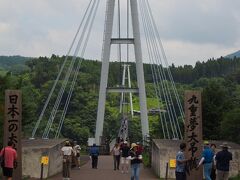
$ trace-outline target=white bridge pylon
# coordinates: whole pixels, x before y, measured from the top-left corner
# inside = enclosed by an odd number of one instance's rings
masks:
[[[97,116],[95,136],[95,141],[97,145],[100,145],[100,138],[102,137],[104,120],[105,108],[106,96],[108,84],[109,64],[111,48],[111,44],[133,44],[135,53],[136,68],[137,76],[138,91],[140,103],[140,111],[142,134],[143,138],[149,135],[149,129],[147,111],[146,93],[145,88],[145,84],[143,68],[142,55],[139,24],[138,11],[137,0],[130,0],[131,14],[132,22],[133,38],[112,38],[113,30],[114,13],[115,5],[115,0],[107,0],[105,27],[103,44],[102,59],[101,79],[100,83],[100,87]],[[120,93],[128,91],[128,90],[123,88],[118,90]]]

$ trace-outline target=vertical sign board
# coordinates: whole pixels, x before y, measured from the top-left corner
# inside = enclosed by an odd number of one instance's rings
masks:
[[[187,178],[188,180],[199,179],[203,179],[202,167],[197,170],[196,171],[197,164],[199,161],[200,156],[201,158],[202,148],[202,107],[201,96],[201,92],[197,91],[186,91],[185,94],[185,139],[187,146],[185,153],[186,153],[186,158],[190,160],[187,164]]]
[[[6,146],[9,140],[10,141],[11,140],[13,142],[14,148],[17,152],[17,167],[13,172],[13,179],[18,179],[23,176],[22,175],[22,164],[21,157],[22,153],[21,138],[21,133],[22,127],[21,129],[22,115],[22,100],[21,91],[17,90],[6,90],[5,93],[5,110],[4,131],[4,146]]]

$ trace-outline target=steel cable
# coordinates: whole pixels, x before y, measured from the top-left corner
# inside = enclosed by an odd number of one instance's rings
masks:
[[[153,31],[153,27],[151,21],[150,21],[148,12],[146,8],[143,8],[142,11],[144,14],[146,19],[145,21],[147,25],[146,25],[149,31],[149,35],[154,56],[156,61],[154,64],[158,64],[157,67],[159,68],[157,68],[160,79],[163,94],[166,104],[167,111],[169,116],[170,124],[172,129],[173,137],[175,138],[179,138],[175,122],[174,121],[176,118],[177,120],[175,112],[174,114],[174,109],[171,105],[171,96],[169,91],[170,91],[166,83],[164,83],[164,80],[166,80],[166,76],[164,70],[162,66],[161,58],[155,39],[154,40],[155,35]],[[141,6],[146,7],[145,3]],[[157,61],[158,59],[158,63]],[[173,117],[175,116],[175,118]]]
[[[170,106],[170,107],[172,111],[173,117],[174,115],[173,121],[175,118],[176,125],[174,122],[174,126],[178,126],[174,128],[177,130],[178,130],[178,135],[179,133],[181,140],[182,138],[182,132],[181,132],[179,124],[177,115],[174,107],[173,106],[173,100],[171,95],[170,94],[170,88],[167,82],[167,91],[169,95],[168,98],[169,101],[172,106]],[[158,37],[157,40],[160,40],[160,37],[157,29],[153,27],[157,27],[153,25],[156,23],[155,22],[153,18],[153,16],[151,16],[151,11],[149,4],[147,6],[146,1],[148,0],[144,0],[144,6],[147,7],[146,10],[148,15],[149,21],[150,23],[151,21],[152,32],[154,36],[155,37]],[[168,65],[165,53],[162,48],[162,54],[163,58],[165,61],[165,63],[167,70],[169,78],[170,79],[171,79],[170,77],[171,73],[168,67]],[[159,43],[156,42],[155,38],[153,39],[155,45],[157,49],[159,49],[158,47],[160,46]],[[173,91],[175,86],[175,85],[173,81],[170,80],[172,87]],[[155,51],[158,53],[159,60],[161,58],[160,55],[159,51]],[[178,103],[177,97],[174,90],[174,94],[176,98],[176,99]],[[178,106],[178,107],[180,111],[181,116],[181,106]],[[163,71],[164,75],[165,75],[164,69]],[[162,45],[161,47],[163,48]],[[161,63],[162,65],[162,60]],[[165,78],[167,81],[166,77]],[[178,136],[177,138],[179,138]]]
[[[92,2],[92,0],[89,3],[85,12],[82,20],[79,26],[72,42],[66,56],[62,65],[59,72],[57,77],[51,90],[45,103],[40,115],[34,128],[32,132],[32,138],[34,138],[37,131],[37,129],[38,129],[44,115],[46,109],[48,105],[54,91],[61,75],[63,70],[65,66],[70,53],[72,49],[77,37],[82,26],[82,22],[83,23],[87,13],[89,9]]]
[[[170,79],[171,83],[173,87],[174,93],[175,94],[179,109],[180,109],[181,116],[184,117],[184,113],[183,108],[180,102],[179,93],[178,95],[177,90],[173,79],[172,74],[169,68],[169,66],[165,52],[164,48],[163,47],[162,43],[157,27],[153,17],[151,8],[149,4],[149,1],[147,0],[147,6],[149,10],[149,13],[151,17],[152,20],[153,18],[153,24],[157,37],[159,43],[163,56],[163,58],[165,62],[166,66]]]
[[[74,76],[69,93],[65,104],[63,112],[60,119],[59,125],[56,132],[55,137],[56,138],[58,138],[60,134],[63,124],[65,118],[69,105],[72,95],[76,82],[78,75],[83,59],[80,59],[80,60],[76,69],[75,68]],[[88,31],[87,37],[86,37],[84,45],[81,53],[81,57],[83,57],[84,56],[87,45],[92,29],[93,25],[96,15],[99,5],[100,0],[98,0],[94,12]]]
[[[146,19],[144,11],[144,7],[142,5],[141,0],[139,5],[142,13],[141,13],[143,28],[144,26],[144,31],[147,44],[148,53],[151,65],[152,64],[154,64],[153,59],[152,47],[150,43],[149,32],[149,30],[146,24]],[[162,97],[160,92],[159,81],[157,79],[156,69],[156,65],[153,65],[152,68],[153,71],[152,71],[154,82],[155,80],[155,89],[156,95],[159,101],[163,101],[162,100]],[[165,114],[164,113],[164,118],[161,117],[161,113],[160,112],[161,121],[161,123],[163,119],[164,121],[166,126],[168,137],[169,139],[169,132],[166,120]],[[163,133],[165,134],[163,122],[162,125]],[[159,103],[159,110],[160,108],[160,102]],[[173,133],[173,128],[172,131]]]
[[[72,72],[72,70],[76,60],[76,55],[77,55],[82,44],[83,39],[86,32],[87,26],[88,26],[90,17],[92,16],[93,10],[96,4],[96,0],[93,3],[88,16],[87,18],[84,26],[80,37],[76,48],[70,65],[68,69],[68,71],[65,77],[63,84],[59,93],[58,92],[58,96],[57,100],[56,100],[53,108],[47,125],[44,131],[43,138],[48,138],[49,133],[51,129],[53,122],[59,106],[64,92],[68,82],[70,76]]]

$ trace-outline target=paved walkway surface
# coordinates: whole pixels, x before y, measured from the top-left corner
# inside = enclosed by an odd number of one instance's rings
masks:
[[[120,170],[114,171],[113,168],[113,160],[112,156],[99,156],[98,169],[92,169],[91,166],[91,161],[89,161],[79,169],[72,169],[71,172],[71,180],[130,180],[130,172],[128,173],[122,174]],[[141,167],[140,174],[140,180],[160,180],[153,173],[150,168],[145,168]],[[61,180],[62,178],[61,174],[58,175],[49,179],[53,180]]]

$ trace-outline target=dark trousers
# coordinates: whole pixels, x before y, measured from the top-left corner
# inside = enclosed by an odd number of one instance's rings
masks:
[[[211,175],[212,176],[210,176],[212,180],[216,180],[216,169],[212,168]]]
[[[71,160],[71,156],[64,156],[63,159],[63,174],[62,174],[64,178],[69,178],[70,176],[71,161],[70,158]]]
[[[119,170],[120,159],[120,155],[115,155],[113,156],[114,160],[114,170],[118,169]]]
[[[93,155],[91,156],[92,158],[92,168],[97,168],[98,160],[98,156]]]
[[[176,180],[186,180],[186,173],[184,172],[175,172],[176,174]]]

